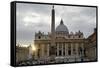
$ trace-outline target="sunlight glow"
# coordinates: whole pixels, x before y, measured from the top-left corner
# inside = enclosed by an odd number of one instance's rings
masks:
[[[33,44],[32,46],[32,50],[35,51],[36,51],[36,48]]]
[[[23,43],[22,47],[28,47],[30,45],[24,45]]]

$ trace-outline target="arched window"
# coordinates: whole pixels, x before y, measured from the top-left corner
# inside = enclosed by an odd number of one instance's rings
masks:
[[[41,36],[38,36],[38,39],[41,39]]]
[[[79,39],[81,36],[82,35],[79,35]]]

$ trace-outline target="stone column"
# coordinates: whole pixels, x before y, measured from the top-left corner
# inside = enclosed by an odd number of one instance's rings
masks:
[[[71,56],[73,56],[73,43],[71,43]]]
[[[82,55],[84,55],[84,45],[85,44],[81,43],[82,51]]]
[[[41,56],[44,57],[44,44],[42,44],[41,47],[41,53],[42,51]]]
[[[78,47],[79,49],[78,44],[77,42],[76,44],[75,47],[76,45],[75,51],[76,49],[76,56],[78,56]]]
[[[66,43],[65,46],[65,56],[68,56],[68,43]]]
[[[65,55],[63,56],[66,56],[66,42],[64,45],[65,49],[64,47],[65,51],[64,49],[65,52]]]
[[[61,44],[62,48],[62,57],[63,55],[63,43]]]
[[[65,44],[65,57],[66,55],[66,42]]]
[[[59,56],[59,43],[57,43],[57,56]]]
[[[47,56],[49,56],[49,44],[47,44]]]

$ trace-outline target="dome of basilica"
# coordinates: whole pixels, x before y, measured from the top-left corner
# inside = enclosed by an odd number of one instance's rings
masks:
[[[56,28],[56,32],[59,33],[63,33],[61,32],[69,34],[68,27],[67,29],[66,25],[63,24],[63,21],[62,18],[60,23]]]

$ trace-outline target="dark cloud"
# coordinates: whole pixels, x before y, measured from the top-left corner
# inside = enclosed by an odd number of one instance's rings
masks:
[[[17,6],[17,19],[16,17],[17,23],[17,41],[23,43],[29,43],[29,44],[33,42],[34,38],[35,32],[41,31],[45,33],[50,32],[51,22],[51,10],[52,6],[50,5],[34,4],[28,4],[22,3],[18,3]],[[93,31],[93,30],[96,26],[96,8],[90,7],[84,7],[68,6],[61,6],[55,5],[55,9],[56,15],[55,17],[56,21],[55,19],[56,23],[56,28],[59,24],[62,17],[63,20],[65,25],[68,27],[69,31],[70,33],[71,31],[75,33],[75,32],[79,30],[83,32],[85,37],[88,37]]]

